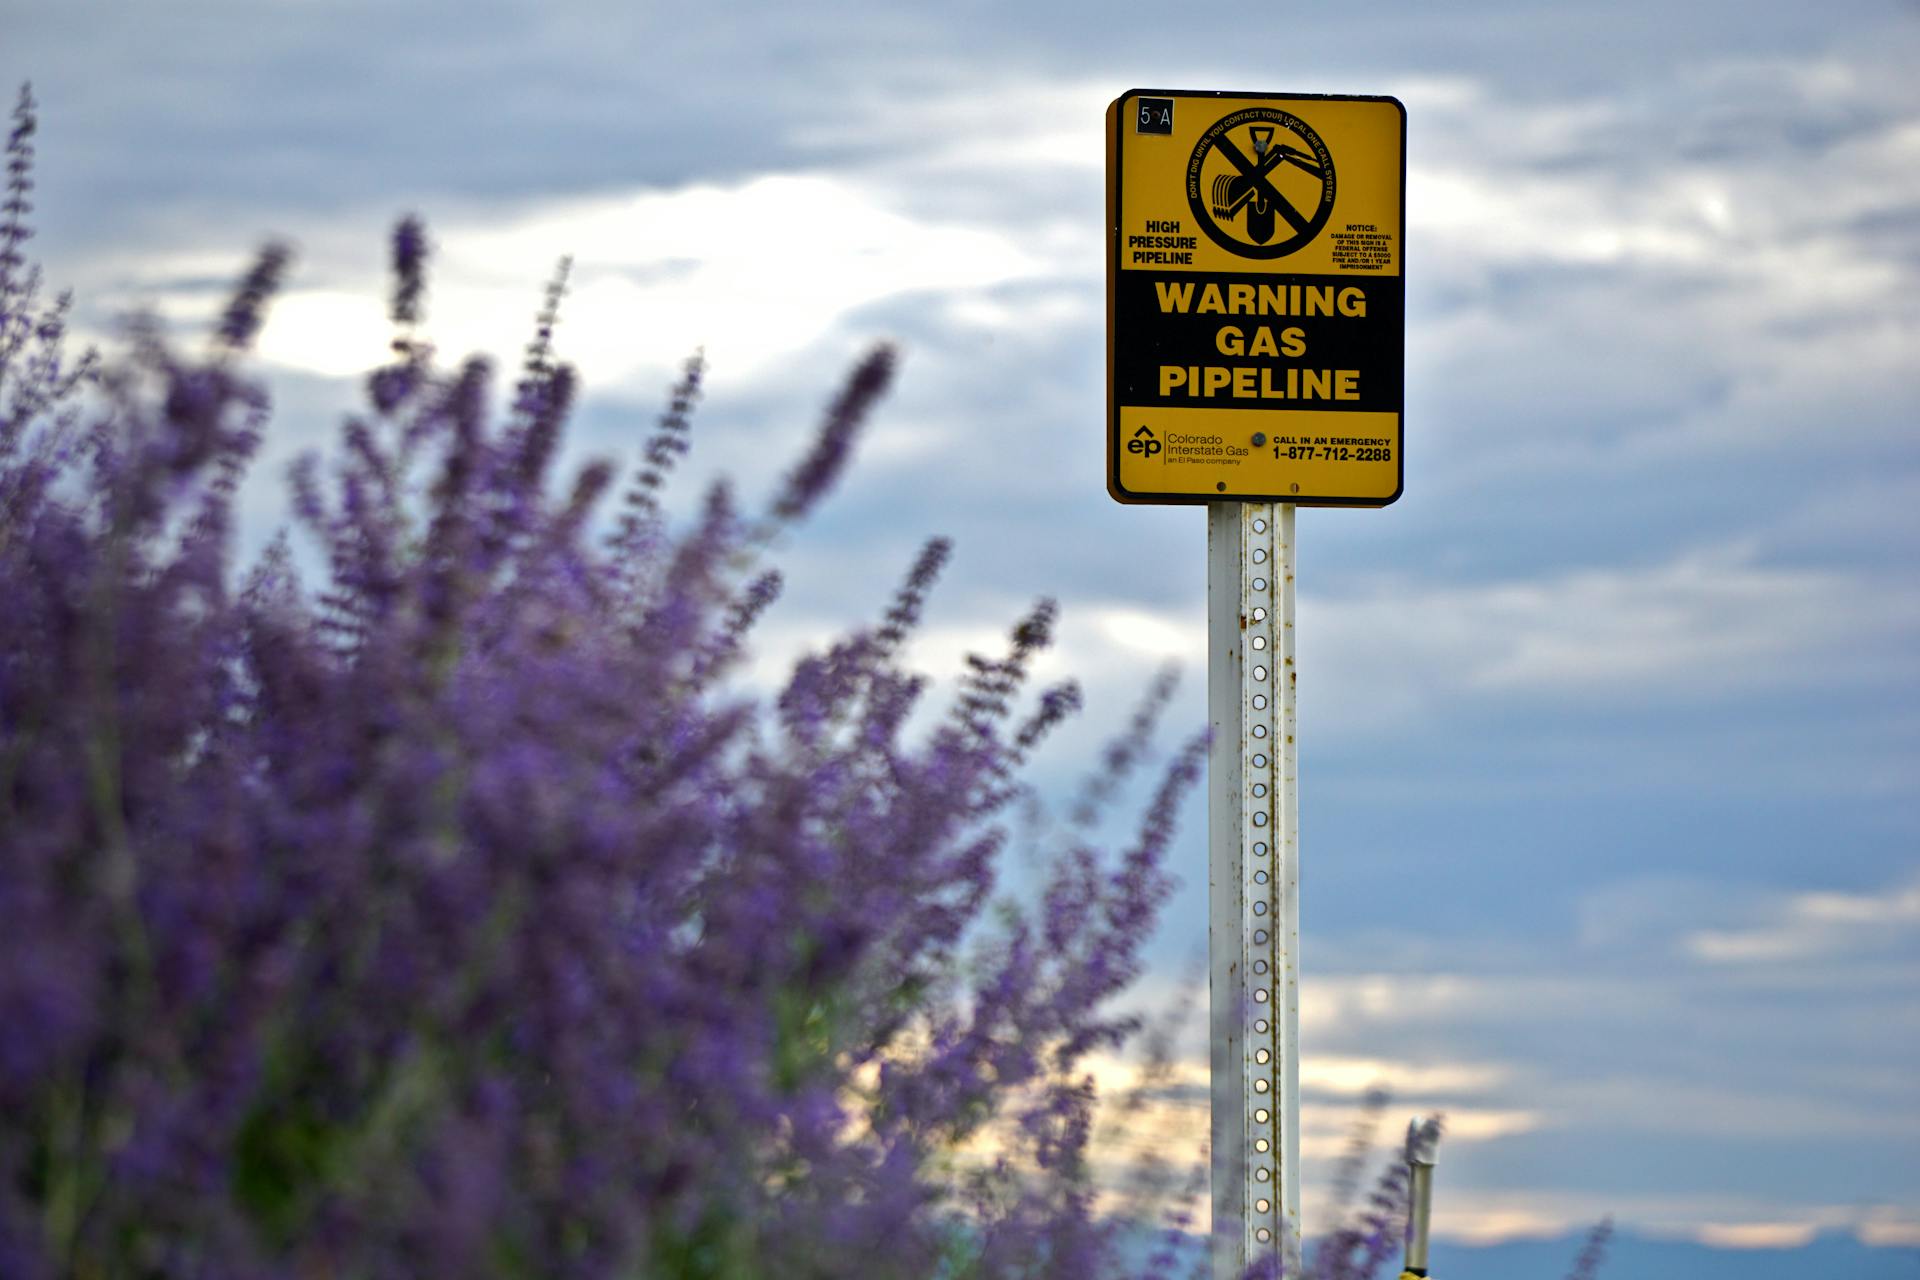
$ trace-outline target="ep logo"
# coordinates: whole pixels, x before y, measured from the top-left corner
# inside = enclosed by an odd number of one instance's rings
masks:
[[[1126,447],[1129,452],[1151,458],[1161,453],[1163,446],[1148,427],[1143,425],[1129,441]]]

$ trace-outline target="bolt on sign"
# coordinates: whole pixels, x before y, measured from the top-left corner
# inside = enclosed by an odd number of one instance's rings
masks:
[[[1111,103],[1107,115],[1108,355],[1109,372],[1108,487],[1113,498],[1128,503],[1279,502],[1307,505],[1382,506],[1398,498],[1403,482],[1405,110],[1392,97],[1281,95],[1135,90]]]

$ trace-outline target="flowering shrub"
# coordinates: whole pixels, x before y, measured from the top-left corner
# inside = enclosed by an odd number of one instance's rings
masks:
[[[704,369],[690,361],[610,523],[593,519],[619,478],[610,464],[589,464],[555,497],[550,472],[577,381],[552,350],[556,284],[504,415],[489,413],[493,371],[479,358],[445,371],[418,334],[428,242],[412,219],[394,234],[396,357],[374,373],[330,463],[308,458],[293,475],[294,513],[325,555],[325,584],[304,590],[285,542],[232,584],[233,493],[270,417],[267,396],[241,365],[289,257],[270,247],[237,290],[206,359],[182,358],[148,325],[135,325],[131,355],[98,371],[61,362],[64,301],[43,309],[23,261],[33,108],[24,96],[15,118],[0,270],[0,1027],[0,1275],[847,1275],[1095,1275],[1107,1240],[1091,1214],[1084,1059],[1131,1029],[1102,1006],[1129,981],[1168,880],[1162,865],[1177,802],[1201,766],[1197,741],[1176,754],[1132,846],[1110,859],[1090,844],[1091,811],[1029,911],[988,912],[1021,760],[1078,701],[1073,686],[1022,692],[1055,616],[1046,602],[1017,624],[1003,656],[974,660],[948,713],[911,742],[903,727],[925,691],[899,654],[949,549],[929,543],[881,621],[803,659],[768,706],[725,682],[780,579],[757,566],[770,534],[805,517],[832,485],[895,363],[884,346],[862,359],[764,512],[715,487],[686,531],[670,532],[659,494],[685,444]],[[1105,762],[1120,773],[1140,757],[1150,717]],[[968,1164],[954,1153],[991,1131],[997,1154]]]

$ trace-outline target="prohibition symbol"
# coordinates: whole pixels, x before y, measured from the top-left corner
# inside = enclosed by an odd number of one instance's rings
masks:
[[[1253,107],[1233,112],[1215,123],[1200,137],[1188,162],[1186,181],[1189,204],[1201,229],[1219,246],[1243,258],[1272,259],[1289,255],[1309,243],[1326,224],[1335,199],[1335,172],[1331,154],[1317,133],[1293,113],[1273,107]]]

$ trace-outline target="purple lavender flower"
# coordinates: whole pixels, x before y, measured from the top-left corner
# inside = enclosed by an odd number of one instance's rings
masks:
[[[291,249],[276,241],[262,249],[223,314],[217,329],[218,340],[229,350],[238,352],[249,348],[263,322],[266,305],[278,288],[291,259]]]
[[[1590,1230],[1584,1241],[1581,1249],[1567,1275],[1567,1280],[1594,1280],[1599,1273],[1613,1229],[1612,1218],[1604,1218]]]
[[[898,354],[892,346],[883,344],[871,351],[856,367],[838,396],[832,402],[812,448],[791,472],[771,508],[774,518],[784,521],[798,519],[823,498],[843,470],[859,428],[892,381]]]
[[[11,271],[0,294],[0,391],[12,394],[0,462],[0,947],[0,1262],[10,1274],[295,1275],[839,1275],[853,1256],[876,1276],[925,1276],[964,1256],[977,1276],[1101,1274],[1111,1240],[1090,1206],[1088,1052],[1128,1032],[1103,1006],[1133,972],[1165,879],[1166,824],[1196,760],[1186,751],[1124,857],[1077,845],[1033,919],[983,924],[1024,754],[1080,702],[1075,689],[1026,690],[1055,613],[1045,602],[1013,628],[1005,654],[979,660],[954,713],[914,740],[905,731],[926,685],[899,657],[950,547],[929,542],[883,617],[801,662],[774,706],[762,708],[728,680],[778,591],[764,532],[717,486],[687,527],[673,530],[658,497],[685,446],[705,367],[691,360],[635,470],[626,517],[609,541],[594,532],[613,465],[550,474],[577,388],[552,346],[564,275],[550,287],[508,417],[494,422],[486,360],[439,369],[429,344],[408,332],[332,454],[295,468],[292,509],[324,572],[306,585],[284,540],[232,586],[233,497],[271,408],[236,359],[257,334],[289,259],[273,247],[250,270],[220,321],[214,359],[190,361],[145,328],[87,401],[58,354],[65,308],[35,312],[26,275]],[[894,369],[884,346],[859,364],[771,508],[776,523],[801,519],[830,488]],[[395,322],[418,323],[425,230],[409,217],[394,233]],[[7,248],[24,241],[31,109],[25,98],[13,139]],[[957,1173],[955,1146],[991,1127],[1005,1135],[1006,1163]]]
[[[391,238],[391,256],[394,285],[390,308],[391,318],[396,325],[412,326],[421,319],[421,300],[424,295],[428,252],[425,227],[421,219],[411,214],[402,218],[396,225]]]

